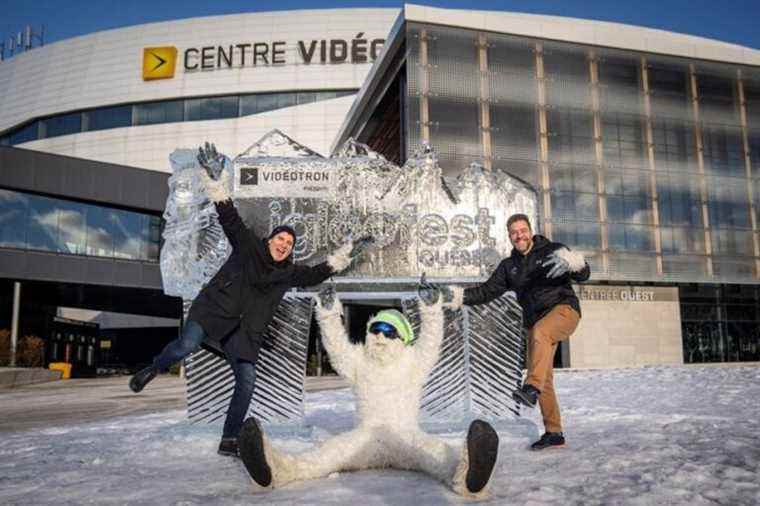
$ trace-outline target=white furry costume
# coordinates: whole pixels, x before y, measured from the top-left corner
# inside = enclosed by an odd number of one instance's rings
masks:
[[[271,470],[273,487],[279,487],[293,481],[324,477],[335,472],[388,467],[425,472],[446,484],[459,494],[478,497],[486,493],[487,486],[477,494],[470,493],[465,484],[468,462],[467,444],[460,449],[422,431],[418,424],[419,402],[425,380],[437,361],[443,333],[443,316],[441,303],[429,306],[420,303],[421,319],[421,332],[413,345],[405,345],[401,339],[387,339],[381,334],[367,333],[365,345],[350,343],[341,320],[343,307],[337,298],[330,310],[317,304],[317,317],[321,328],[324,345],[330,356],[333,367],[351,383],[357,397],[359,422],[354,430],[328,439],[314,449],[300,454],[288,454],[275,450],[264,437],[263,442],[267,462]]]

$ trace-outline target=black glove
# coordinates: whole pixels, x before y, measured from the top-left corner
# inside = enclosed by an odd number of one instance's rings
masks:
[[[367,235],[356,240],[352,241],[352,248],[348,256],[353,259],[361,254],[374,244],[375,239],[372,235]]]
[[[323,308],[328,310],[332,309],[337,297],[337,293],[333,284],[327,285],[318,292],[318,296],[320,304]]]
[[[426,305],[429,306],[433,305],[438,302],[441,296],[441,290],[439,286],[430,283],[426,281],[425,273],[423,273],[420,279],[417,290],[419,299]]]
[[[198,162],[206,171],[209,177],[213,180],[218,180],[223,170],[225,162],[225,157],[220,153],[218,153],[214,144],[209,144],[207,141],[204,146],[199,148],[197,158]]]

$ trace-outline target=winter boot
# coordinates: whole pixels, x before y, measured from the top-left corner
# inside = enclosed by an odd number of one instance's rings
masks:
[[[261,429],[257,421],[253,418],[248,418],[244,423],[238,438],[240,456],[251,478],[259,485],[263,487],[268,487],[272,481],[272,472],[266,458],[263,436]]]
[[[549,448],[560,448],[565,446],[565,440],[564,436],[562,432],[547,432],[542,435],[540,439],[531,445],[531,449],[535,451],[544,449]]]
[[[224,456],[239,457],[238,441],[237,438],[231,438],[223,437],[219,445],[217,453],[220,455]]]
[[[512,397],[515,402],[523,404],[529,407],[535,407],[537,401],[540,394],[540,391],[531,384],[526,383],[520,388],[516,390],[512,393]]]
[[[158,372],[156,368],[152,365],[139,371],[130,379],[129,386],[131,390],[135,393],[140,393],[147,384],[155,378]]]
[[[499,444],[499,438],[492,426],[483,420],[474,420],[470,425],[467,436],[468,469],[465,480],[466,489],[472,494],[476,494],[485,488],[490,479],[497,459]]]

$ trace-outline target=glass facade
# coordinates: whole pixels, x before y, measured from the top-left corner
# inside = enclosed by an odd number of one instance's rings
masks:
[[[0,247],[55,252],[59,253],[158,262],[161,226],[161,217],[71,201],[0,189]]]
[[[15,145],[42,139],[90,131],[144,125],[190,121],[210,120],[241,117],[296,105],[300,105],[355,94],[357,90],[328,90],[322,91],[264,93],[180,99],[132,104],[101,108],[52,116],[31,122],[11,130],[0,136],[0,145]]]
[[[681,301],[681,310],[684,360],[687,363],[742,361],[760,361],[760,288],[744,285],[686,285],[679,288],[679,297]]]
[[[504,170],[534,185],[539,192],[544,235],[589,252],[594,279],[616,281],[757,283],[760,276],[760,238],[757,230],[760,166],[760,68],[748,67],[416,23],[407,23],[407,86],[404,104],[407,158],[426,140],[437,150],[445,175],[454,175],[474,161],[494,170]]]

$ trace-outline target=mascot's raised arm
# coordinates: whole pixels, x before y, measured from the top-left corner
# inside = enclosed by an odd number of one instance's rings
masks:
[[[416,337],[408,319],[396,309],[381,310],[368,321],[364,344],[351,344],[342,321],[343,308],[333,287],[322,290],[317,297],[317,317],[325,346],[333,366],[351,385],[357,397],[358,424],[354,430],[332,437],[311,450],[298,454],[288,454],[274,449],[262,432],[258,422],[252,418],[246,421],[239,440],[241,457],[251,478],[261,487],[279,487],[291,482],[324,477],[336,472],[384,468],[391,468],[424,472],[439,480],[461,495],[478,497],[484,495],[497,459],[499,441],[496,432],[487,422],[476,420],[471,423],[464,446],[459,448],[422,431],[418,422],[420,395],[428,375],[438,360],[443,333],[442,288],[425,282],[424,275],[418,288],[421,323],[420,335]]]

